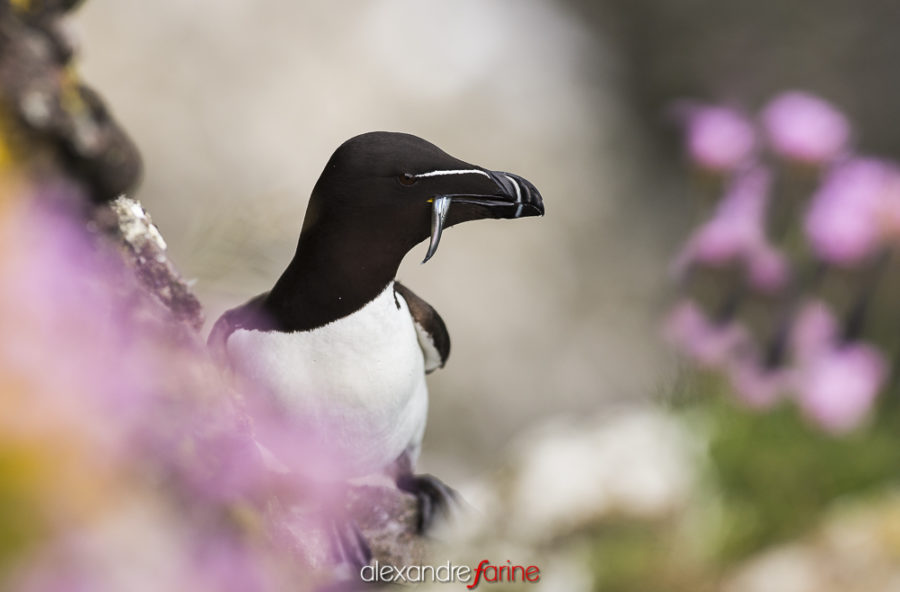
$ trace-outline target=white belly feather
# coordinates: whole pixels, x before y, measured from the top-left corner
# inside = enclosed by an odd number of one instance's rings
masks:
[[[395,296],[393,282],[377,298],[355,313],[315,330],[289,333],[237,330],[228,337],[226,348],[233,366],[276,400],[297,423],[297,429],[308,430],[314,440],[322,443],[339,458],[349,478],[379,471],[392,462],[411,445],[417,449],[424,431],[427,411],[427,395],[423,358],[413,321],[402,295]]]

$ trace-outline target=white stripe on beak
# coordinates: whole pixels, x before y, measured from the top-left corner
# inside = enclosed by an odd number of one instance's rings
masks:
[[[416,178],[421,178],[437,176],[451,175],[478,174],[490,178],[490,175],[484,171],[477,169],[457,169],[455,170],[438,170],[422,173],[415,175]]]
[[[520,217],[523,208],[521,190],[519,183],[512,177],[508,175],[504,174],[504,175],[509,181],[513,183],[516,193],[516,203],[518,204],[517,209],[515,215],[516,218]]]

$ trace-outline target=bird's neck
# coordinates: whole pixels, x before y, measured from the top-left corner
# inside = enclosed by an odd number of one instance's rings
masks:
[[[314,224],[304,226],[295,256],[265,301],[264,310],[278,329],[285,331],[300,331],[314,329],[354,313],[373,300],[394,280],[405,250],[379,241],[373,244],[370,239],[352,229],[336,228],[330,225]]]

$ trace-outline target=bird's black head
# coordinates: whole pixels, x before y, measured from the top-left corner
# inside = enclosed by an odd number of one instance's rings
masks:
[[[543,215],[544,208],[540,194],[531,183],[516,175],[484,169],[451,156],[425,140],[409,134],[385,132],[371,132],[351,138],[337,149],[327,164],[313,191],[304,223],[304,233],[327,233],[334,239],[353,242],[364,250],[378,250],[384,255],[398,256],[397,263],[415,244],[432,237],[425,261],[435,253],[443,228],[462,222],[485,218],[514,218]]]
[[[419,242],[432,237],[425,260],[434,255],[443,228],[457,223],[484,218],[516,218],[544,214],[541,196],[531,183],[515,175],[488,170],[450,156],[432,144],[414,136],[400,133],[372,132],[352,138],[339,147],[331,157],[313,190],[294,258],[261,304],[261,309],[275,327],[284,331],[300,331],[322,326],[358,310],[382,292],[395,277],[402,259]]]

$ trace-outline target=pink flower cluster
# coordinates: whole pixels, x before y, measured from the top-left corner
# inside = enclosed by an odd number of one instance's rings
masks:
[[[0,460],[6,468],[0,475],[0,517],[5,541],[0,553],[0,587],[30,592],[148,590],[241,590],[310,589],[317,575],[309,561],[323,559],[297,551],[328,527],[329,515],[320,510],[333,493],[307,484],[275,483],[255,440],[261,431],[282,433],[285,462],[301,462],[311,451],[300,435],[290,442],[277,417],[251,417],[232,395],[233,385],[214,369],[201,342],[172,323],[158,302],[151,301],[102,236],[87,234],[83,220],[55,206],[40,193],[66,189],[42,188],[31,196],[0,194]],[[303,507],[314,509],[301,522],[311,528],[299,528],[297,514]]]
[[[694,104],[682,110],[686,152],[692,165],[718,179],[721,193],[717,204],[693,232],[673,262],[672,270],[686,294],[670,313],[664,331],[668,341],[703,368],[726,374],[734,391],[749,407],[764,408],[790,397],[811,420],[834,434],[851,430],[864,420],[891,372],[882,349],[862,340],[886,255],[900,240],[900,164],[855,154],[848,119],[827,101],[805,92],[790,91],[773,98],[755,118],[741,110],[727,106]],[[822,287],[827,279],[843,283],[843,292],[852,294],[837,303],[829,302],[830,292]]]

